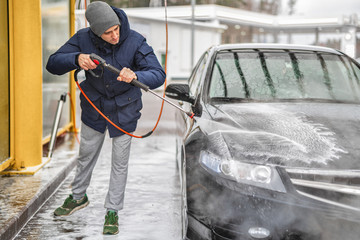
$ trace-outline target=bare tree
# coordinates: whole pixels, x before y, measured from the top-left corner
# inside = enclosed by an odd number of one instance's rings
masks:
[[[258,12],[270,14],[277,15],[279,13],[279,9],[281,2],[280,0],[260,0],[258,11]]]
[[[149,5],[149,7],[161,7],[162,5],[162,0],[150,0]]]

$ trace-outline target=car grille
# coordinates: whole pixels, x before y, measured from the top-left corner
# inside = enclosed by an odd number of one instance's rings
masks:
[[[360,212],[360,171],[349,170],[345,171],[329,170],[295,169],[286,169],[286,171],[290,177],[292,182],[298,193],[310,198],[343,208]]]

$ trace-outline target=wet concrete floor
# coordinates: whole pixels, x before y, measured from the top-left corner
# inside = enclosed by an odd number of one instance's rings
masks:
[[[90,186],[87,192],[90,202],[88,206],[67,217],[54,217],[53,211],[60,206],[71,191],[71,183],[74,176],[75,168],[69,175],[59,188],[20,232],[15,239],[90,239],[155,240],[162,240],[180,239],[181,232],[180,215],[180,200],[179,179],[175,159],[175,138],[173,134],[175,126],[173,119],[174,110],[170,106],[165,106],[163,118],[160,122],[158,129],[153,136],[143,139],[133,139],[129,165],[128,180],[125,195],[124,209],[119,212],[119,234],[114,236],[104,236],[102,232],[105,214],[104,203],[108,187],[110,171],[111,140],[107,137],[97,164],[94,170]],[[157,116],[160,102],[148,94],[144,94],[144,104],[143,117],[139,123],[137,133],[144,134],[152,127]]]

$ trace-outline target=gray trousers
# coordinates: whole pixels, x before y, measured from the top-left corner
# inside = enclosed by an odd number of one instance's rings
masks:
[[[93,170],[99,156],[106,135],[94,130],[83,123],[81,124],[81,137],[79,153],[77,161],[76,175],[72,183],[72,191],[74,199],[81,199],[85,194],[90,182]],[[128,170],[128,164],[131,142],[132,137],[125,134],[118,137],[112,138],[112,145],[111,168],[109,187],[105,201],[105,208],[108,210],[113,210],[117,211],[123,209],[124,195]]]

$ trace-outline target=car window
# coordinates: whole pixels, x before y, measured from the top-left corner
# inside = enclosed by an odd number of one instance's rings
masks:
[[[191,77],[189,80],[189,82],[190,92],[192,96],[196,96],[199,88],[201,77],[204,71],[206,62],[207,61],[208,53],[206,52],[200,59],[197,64]]]
[[[241,98],[259,100],[290,99],[305,99],[310,98],[343,101],[355,101],[359,102],[360,86],[359,79],[359,68],[345,57],[335,54],[307,51],[295,52],[284,50],[278,51],[247,51],[222,52],[218,53],[212,68],[209,95],[212,98]]]

